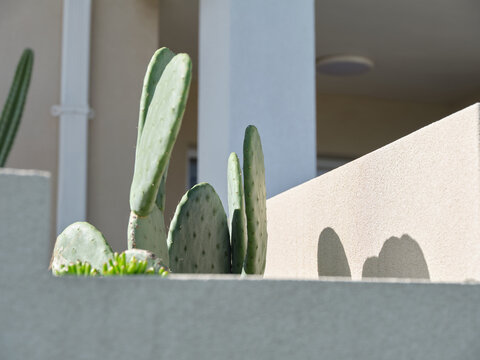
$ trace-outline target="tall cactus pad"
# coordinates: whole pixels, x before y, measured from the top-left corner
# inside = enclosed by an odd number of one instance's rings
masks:
[[[168,249],[166,239],[166,232],[163,214],[157,206],[154,206],[152,211],[147,217],[140,217],[133,212],[130,213],[130,216],[128,228],[128,248],[132,249],[136,248],[150,251],[163,261],[164,264],[168,266]]]
[[[60,271],[62,265],[68,265],[78,261],[90,263],[93,268],[101,269],[103,264],[114,258],[112,250],[101,233],[93,226],[85,222],[76,222],[67,227],[57,238],[54,249],[53,254],[52,270],[55,275],[55,271]]]
[[[34,55],[32,49],[25,49],[18,63],[13,81],[5,104],[0,119],[0,168],[5,165],[7,158],[14,141],[16,133],[18,129],[23,111],[28,90],[32,71]]]
[[[247,249],[247,232],[242,179],[241,169],[238,157],[235,153],[231,153],[228,160],[228,194],[229,216],[229,224],[231,236],[232,258],[232,273],[241,273],[243,268]]]
[[[244,162],[244,176],[245,204],[247,221],[248,239],[247,254],[245,264],[245,272],[248,274],[263,274],[265,269],[266,260],[267,238],[266,209],[266,197],[265,176],[264,159],[260,137],[256,128],[250,125],[246,128],[243,148]]]
[[[196,185],[185,194],[178,205],[173,219],[171,223],[167,240],[169,249],[171,272],[184,273],[230,273],[231,267],[231,254],[229,234],[226,215],[220,199],[211,185],[204,182]]]
[[[152,57],[149,64],[145,75],[140,103],[137,143],[137,150],[139,145],[141,136],[147,115],[148,109],[153,97],[157,84],[163,73],[165,68],[167,65],[175,55],[172,51],[164,47],[157,50]]]
[[[154,207],[162,175],[165,171],[178,133],[185,108],[191,79],[191,60],[187,54],[178,54],[167,65],[158,83],[149,107],[138,148],[135,168],[130,195],[130,207],[138,216],[147,216]]]

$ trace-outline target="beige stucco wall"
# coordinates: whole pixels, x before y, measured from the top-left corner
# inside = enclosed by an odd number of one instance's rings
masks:
[[[0,5],[0,52],[1,56],[0,71],[0,104],[2,108],[9,90],[17,62],[24,48],[31,47],[35,54],[32,79],[22,120],[15,142],[7,162],[7,167],[45,170],[51,173],[52,187],[56,187],[57,163],[57,153],[58,119],[51,116],[50,107],[59,102],[60,92],[61,39],[62,0],[44,0],[40,1],[32,0],[1,0]],[[51,219],[55,218],[56,192],[52,191],[52,202]],[[55,223],[52,219],[51,224],[53,229]]]
[[[269,240],[265,276],[292,276],[296,277],[343,276],[358,279],[369,277],[393,277],[429,279],[433,281],[463,281],[469,279],[480,280],[480,158],[479,137],[480,105],[477,104],[432,124],[350,163],[268,200],[267,204]]]

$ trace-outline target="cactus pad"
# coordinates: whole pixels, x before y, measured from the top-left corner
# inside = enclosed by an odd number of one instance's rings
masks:
[[[231,236],[232,264],[232,273],[240,274],[243,268],[247,249],[247,234],[243,187],[241,170],[239,161],[237,156],[235,153],[231,153],[228,162],[228,194],[229,216],[229,224]]]
[[[139,145],[149,106],[152,100],[158,82],[167,65],[175,55],[172,51],[164,47],[157,50],[152,57],[149,64],[145,75],[140,103],[137,143],[137,150]]]
[[[166,239],[166,232],[163,213],[155,205],[152,211],[147,217],[140,217],[132,211],[130,214],[128,229],[128,249],[142,249],[150,251],[158,257],[164,264],[168,266],[168,251]]]
[[[53,253],[52,269],[53,273],[60,270],[62,265],[68,265],[78,261],[90,263],[92,267],[99,269],[106,263],[113,258],[113,254],[112,250],[101,233],[95,227],[88,223],[84,222],[76,222],[67,227],[57,238]]]
[[[152,57],[147,69],[145,76],[144,81],[140,103],[139,119],[138,123],[137,148],[136,157],[138,152],[141,136],[147,115],[148,109],[151,102],[157,85],[166,66],[175,55],[172,51],[164,47],[157,50]],[[164,212],[165,196],[165,186],[168,164],[161,179],[157,197],[157,205],[162,212]]]
[[[267,238],[266,213],[266,196],[265,177],[264,158],[259,134],[255,126],[249,125],[245,131],[244,146],[243,145],[245,203],[247,222],[248,237],[247,254],[245,262],[245,272],[248,274],[263,274],[265,269],[266,260]]]
[[[204,182],[196,185],[185,194],[178,205],[173,219],[171,223],[167,240],[169,249],[171,272],[186,273],[230,273],[231,267],[231,253],[227,218],[220,199],[211,185]]]
[[[168,63],[158,83],[150,104],[138,147],[134,174],[130,194],[130,207],[138,216],[147,216],[153,209],[162,177],[166,169],[172,149],[179,131],[185,107],[191,79],[191,62],[188,54],[178,54]]]

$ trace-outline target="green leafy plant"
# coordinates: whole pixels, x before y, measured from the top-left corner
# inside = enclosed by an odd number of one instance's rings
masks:
[[[137,260],[134,255],[128,260],[125,252],[124,252],[120,254],[115,253],[113,259],[111,259],[99,269],[92,267],[90,263],[86,261],[82,262],[78,260],[74,263],[71,263],[67,265],[61,265],[59,270],[55,270],[55,274],[58,276],[68,275],[85,276],[107,276],[118,275],[122,276],[130,275],[145,274],[150,275],[157,274],[165,278],[169,273],[164,266],[157,267],[149,266],[148,260]]]
[[[171,153],[180,128],[190,86],[192,65],[188,54],[175,54],[165,47],[155,52],[147,69],[141,98],[134,172],[130,193],[130,215],[127,237],[128,250],[123,254],[125,261],[115,255],[101,233],[92,225],[82,222],[72,224],[58,236],[53,253],[52,270],[54,274],[92,274],[85,261],[103,275],[120,275],[140,273],[144,266],[140,261],[150,261],[146,269],[170,268],[173,273],[231,273],[264,274],[267,242],[265,175],[262,147],[257,129],[253,126],[246,127],[244,143],[244,187],[238,157],[234,153],[230,156],[228,168],[229,200],[229,221],[220,199],[212,186],[206,183],[197,184],[185,194],[178,205],[167,234],[164,220],[165,184]],[[135,261],[128,260],[135,252]]]
[[[25,49],[18,63],[11,87],[0,117],[0,167],[4,167],[8,156],[13,144],[17,131],[19,127],[23,111],[30,82],[33,64],[34,55],[32,49]]]

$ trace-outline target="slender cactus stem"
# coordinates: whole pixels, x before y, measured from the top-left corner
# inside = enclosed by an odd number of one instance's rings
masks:
[[[34,56],[32,49],[25,49],[18,63],[13,81],[9,93],[0,118],[0,167],[4,166],[14,141],[20,122],[23,111],[31,77]]]

